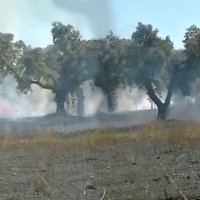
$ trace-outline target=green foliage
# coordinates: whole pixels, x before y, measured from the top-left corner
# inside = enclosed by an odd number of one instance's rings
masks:
[[[136,30],[132,35],[131,39],[137,43],[138,44],[145,47],[151,47],[153,46],[155,42],[158,38],[157,33],[158,35],[158,29],[153,29],[153,26],[149,24],[145,25],[140,22],[139,22],[136,28]]]
[[[59,90],[59,94],[62,91],[65,95],[69,92],[74,92],[86,79],[86,72],[84,69],[84,43],[80,40],[81,36],[80,37],[79,32],[74,29],[73,26],[69,25],[66,26],[59,22],[53,22],[52,35],[54,44],[50,45],[45,48],[34,48],[28,47],[24,48],[23,53],[18,62],[18,68],[20,68],[20,74],[22,75],[16,77],[19,84],[18,89],[22,92],[26,92],[30,90],[31,84],[36,84],[46,89],[50,89],[54,92]]]
[[[59,60],[58,58],[59,63],[66,59],[66,58],[68,55],[69,52],[70,54],[71,52],[70,57],[73,51],[75,54],[75,52],[79,46],[79,42],[81,41],[81,36],[79,32],[80,31],[75,30],[73,26],[68,24],[69,25],[65,25],[60,22],[54,22],[52,25],[53,28],[51,30],[54,46],[55,44],[58,48],[58,52]]]
[[[169,74],[167,72],[167,66],[169,58],[172,53],[173,48],[173,44],[168,36],[164,40],[158,36],[158,30],[153,28],[151,25],[143,25],[142,23],[138,23],[136,30],[132,35],[132,39],[126,49],[126,62],[127,64],[126,69],[127,85],[131,85],[135,83],[140,87],[144,89],[146,85],[152,85],[157,93],[161,92],[169,78]]]
[[[199,63],[200,57],[200,28],[199,28],[194,25],[193,25],[187,29],[185,35],[184,34],[184,39],[183,41],[185,49],[185,53],[187,56],[187,60],[188,64],[193,65]]]
[[[96,56],[96,58],[98,61],[97,67],[98,69],[95,79],[95,84],[96,86],[101,88],[105,93],[106,94],[111,91],[115,90],[116,88],[124,85],[124,80],[123,76],[124,66],[122,60],[123,62],[124,50],[125,44],[123,40],[121,40],[111,32],[105,37],[107,38],[98,41],[98,48]]]
[[[24,46],[24,43],[21,41],[14,42],[14,34],[0,33],[0,68],[1,78],[3,78],[9,74],[13,74],[13,70],[12,69],[16,67],[16,63],[18,58],[23,50]]]
[[[77,88],[85,81],[87,80],[87,72],[85,68],[86,67],[85,62],[85,55],[86,49],[85,42],[81,40],[81,36],[79,32],[80,31],[75,30],[73,26],[69,25],[63,25],[62,23],[58,22],[54,22],[53,27],[51,31],[53,36],[53,41],[58,50],[58,62],[60,66],[59,77],[59,78],[56,83],[56,86],[62,87],[63,91],[67,94],[69,92],[74,93]]]
[[[53,85],[58,75],[57,76],[58,71],[58,67],[56,59],[57,59],[56,54],[53,52],[55,51],[53,47],[49,47],[44,49],[42,48],[37,48],[25,47],[22,55],[18,60],[17,66],[18,68],[18,73],[14,75],[18,83],[18,90],[23,93],[27,93],[31,88],[31,84],[36,84],[44,88],[45,89],[49,89],[53,88]]]
[[[180,82],[182,82],[182,85],[185,85],[185,87],[180,87],[185,94],[189,95],[191,91],[191,88],[195,81],[199,78],[200,74],[200,28],[194,25],[191,25],[186,31],[184,37],[183,43],[185,48],[184,47],[185,59],[186,60],[185,62],[186,66],[185,73],[182,73],[180,78]]]

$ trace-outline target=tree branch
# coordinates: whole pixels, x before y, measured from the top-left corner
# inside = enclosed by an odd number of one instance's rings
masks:
[[[39,86],[44,89],[46,89],[53,90],[54,88],[54,87],[48,84],[44,84],[38,81],[29,79],[26,77],[24,77],[24,78],[19,75],[12,67],[9,67],[9,70],[14,74],[15,78],[19,79],[21,82],[26,82],[26,81],[30,84],[35,84]]]
[[[174,71],[171,78],[168,88],[168,90],[166,98],[164,104],[167,106],[169,106],[173,92],[173,91],[175,84],[175,80],[177,73],[174,72],[176,71]]]
[[[176,80],[178,73],[182,71],[184,68],[182,67],[181,69],[181,65],[185,64],[183,63],[185,62],[177,62],[174,67],[174,70],[173,70],[169,85],[168,86],[168,90],[166,98],[164,104],[167,106],[169,106],[173,92],[176,82]]]
[[[54,87],[50,85],[41,83],[41,82],[34,80],[29,80],[30,82],[28,83],[33,84],[35,84],[39,86],[44,89],[53,90],[54,90]]]

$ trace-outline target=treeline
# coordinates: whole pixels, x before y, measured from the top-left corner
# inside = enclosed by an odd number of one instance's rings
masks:
[[[64,103],[70,101],[69,96],[77,95],[78,99],[78,114],[84,114],[83,106],[84,98],[82,87],[85,81],[91,79],[97,87],[101,88],[107,100],[108,108],[108,112],[113,112],[116,107],[116,89],[120,87],[135,86],[144,89],[150,98],[156,105],[158,109],[158,119],[165,119],[173,92],[179,91],[184,95],[189,95],[191,91],[191,86],[198,83],[200,75],[199,67],[200,63],[200,29],[193,25],[186,30],[183,40],[184,49],[174,49],[173,44],[169,36],[162,38],[158,36],[159,31],[151,25],[147,24],[138,23],[130,39],[121,39],[111,32],[104,38],[95,40],[83,40],[79,31],[75,29],[72,25],[65,25],[59,22],[53,22],[51,31],[53,44],[43,48],[38,47],[34,48],[21,41],[14,42],[14,34],[0,33],[0,73],[2,78],[10,74],[15,78],[18,84],[17,91],[21,93],[27,93],[31,88],[31,84],[36,84],[42,88],[50,90],[55,94],[55,101],[57,105],[56,113],[65,114]],[[167,94],[164,103],[160,99],[160,93],[167,90]]]

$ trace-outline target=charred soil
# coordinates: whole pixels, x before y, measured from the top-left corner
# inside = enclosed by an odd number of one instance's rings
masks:
[[[196,123],[178,123],[170,122],[164,124],[159,122],[146,125],[127,130],[120,131],[115,129],[97,130],[84,132],[66,136],[56,133],[49,129],[37,130],[30,136],[20,136],[14,133],[1,136],[0,143],[1,150],[0,155],[1,162],[0,171],[0,195],[2,200],[7,199],[56,199],[60,200],[73,199],[110,199],[119,200],[132,199],[136,200],[141,199],[163,200],[170,199],[198,199],[200,184],[200,124]]]

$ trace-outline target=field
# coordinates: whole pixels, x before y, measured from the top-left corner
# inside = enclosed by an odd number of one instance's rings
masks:
[[[102,199],[115,200],[126,199],[143,200],[198,199],[200,188],[200,123],[196,122],[187,122],[169,121],[164,123],[159,122],[135,126],[126,129],[108,128],[104,129],[98,128],[92,131],[86,131],[79,133],[68,135],[64,135],[56,132],[50,128],[36,129],[28,130],[32,133],[22,135],[14,130],[7,134],[2,135],[0,139],[0,158],[1,162],[0,169],[0,199],[5,200],[39,199],[66,200],[74,199],[93,200],[98,200]]]

